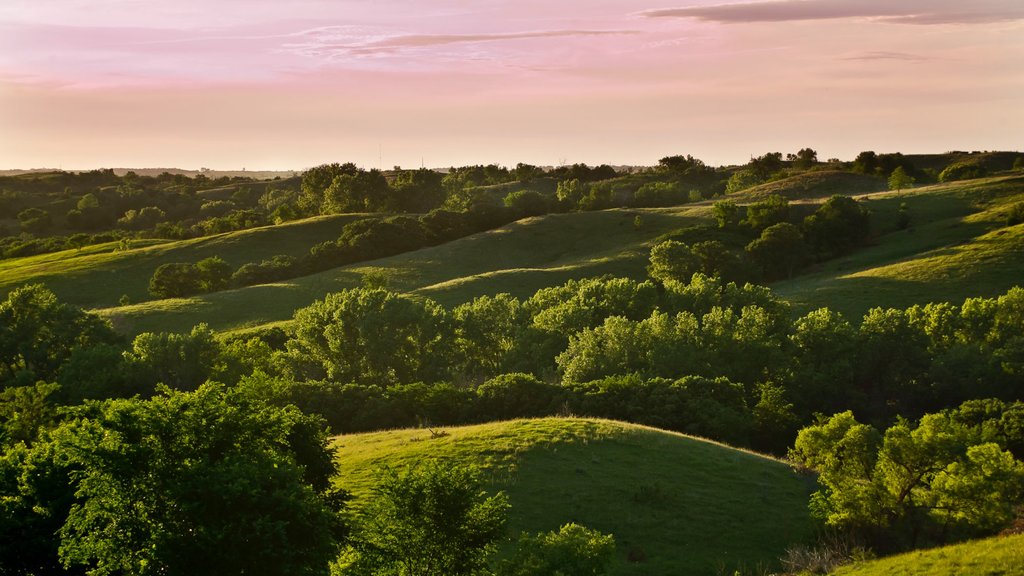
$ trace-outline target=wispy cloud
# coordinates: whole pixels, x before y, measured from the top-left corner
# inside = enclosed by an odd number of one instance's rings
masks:
[[[661,9],[643,11],[641,15],[651,18],[688,18],[721,23],[747,23],[862,18],[891,23],[928,25],[933,24],[973,24],[1011,21],[1024,19],[1024,2],[1018,0],[870,0],[777,0],[773,1],[741,2],[708,6]]]
[[[547,30],[505,33],[463,34],[382,34],[355,27],[341,26],[320,28],[303,34],[308,37],[304,41],[285,43],[285,50],[309,56],[374,56],[463,44],[477,44],[535,39],[545,39],[565,37],[584,37],[638,34],[632,30]]]
[[[887,60],[898,61],[921,61],[928,60],[929,58],[919,55],[909,53],[888,51],[870,51],[844,57],[843,60],[862,61],[883,61]]]

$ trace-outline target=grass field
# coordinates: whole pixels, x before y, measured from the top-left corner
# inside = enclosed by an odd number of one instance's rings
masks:
[[[1004,537],[997,537],[929,550],[918,551],[882,559],[844,567],[834,572],[834,576],[1024,576],[1024,534]]]
[[[571,521],[614,535],[618,546],[613,575],[701,575],[730,574],[737,568],[772,567],[788,545],[810,539],[812,530],[806,503],[814,482],[783,462],[707,441],[645,427],[603,420],[548,418],[443,429],[445,435],[436,437],[426,430],[404,430],[343,436],[335,438],[341,470],[340,485],[358,496],[366,495],[374,484],[376,471],[382,466],[400,467],[427,459],[477,464],[485,469],[491,491],[504,490],[512,502],[510,534],[551,530]]]
[[[825,306],[841,311],[855,321],[874,306],[901,307],[934,301],[959,302],[968,297],[999,295],[1024,281],[1024,226],[1005,226],[1006,214],[1011,203],[1024,202],[1024,176],[1011,176],[922,187],[898,194],[889,192],[873,195],[866,201],[871,210],[875,238],[872,245],[851,255],[834,260],[793,279],[775,284],[772,289],[803,311]],[[896,229],[897,212],[901,204],[906,204],[913,225],[905,231]]]
[[[883,191],[888,188],[884,179],[877,177],[847,172],[823,170],[803,173],[779,180],[758,185],[729,196],[739,199],[759,200],[774,193],[780,195],[791,201],[812,198],[827,198],[839,194],[852,196]]]
[[[148,279],[159,264],[172,261],[193,261],[216,254],[235,266],[280,253],[299,255],[317,242],[335,237],[343,224],[358,216],[335,216],[181,242],[162,243],[125,252],[112,252],[112,245],[0,262],[0,293],[22,283],[43,281],[69,303],[98,310],[128,334],[160,330],[182,331],[204,321],[216,330],[230,331],[289,321],[294,312],[333,291],[359,285],[363,274],[373,271],[387,277],[389,288],[433,299],[451,307],[483,294],[506,292],[525,298],[540,288],[560,284],[570,279],[607,274],[644,278],[648,250],[660,237],[686,226],[710,223],[710,201],[673,208],[610,210],[534,217],[442,245],[286,281],[182,299],[148,301]],[[814,204],[840,191],[860,197],[872,211],[872,244],[852,254],[812,267],[793,279],[772,286],[800,312],[827,305],[856,320],[873,306],[901,307],[932,301],[962,301],[965,297],[998,295],[1024,279],[1024,228],[1004,226],[1009,205],[1024,200],[1024,175],[1010,175],[920,187],[898,193],[877,191],[882,181],[868,176],[825,171],[812,172],[759,186],[731,196],[741,204],[779,192],[802,204]],[[904,204],[913,224],[906,231],[897,228],[898,211]],[[121,307],[116,304],[123,293],[135,304]]]
[[[103,308],[117,305],[121,295],[127,295],[132,302],[143,302],[152,298],[148,293],[148,282],[158,266],[171,262],[193,262],[218,255],[234,267],[253,261],[257,262],[278,254],[301,256],[317,243],[337,238],[344,225],[366,215],[335,215],[181,241],[135,240],[130,250],[116,252],[117,242],[41,255],[0,261],[0,296],[27,282],[45,284],[66,302],[86,308]]]
[[[99,311],[123,331],[131,334],[154,330],[185,330],[202,321],[217,330],[232,330],[289,320],[295,311],[334,291],[359,285],[363,274],[373,270],[387,276],[389,288],[431,298],[447,305],[455,305],[480,295],[507,292],[524,298],[542,287],[560,284],[570,279],[609,274],[643,278],[649,250],[658,237],[679,228],[701,222],[707,206],[670,209],[617,210],[553,215],[526,219],[489,231],[441,245],[278,283],[250,287],[189,298],[157,301]],[[637,215],[643,220],[639,228],[633,224]]]

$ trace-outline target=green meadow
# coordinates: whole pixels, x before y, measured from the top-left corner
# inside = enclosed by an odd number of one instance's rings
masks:
[[[605,420],[569,418],[546,418],[447,428],[399,430],[341,436],[333,441],[341,471],[338,484],[358,497],[369,495],[380,467],[403,467],[428,459],[481,466],[487,474],[490,491],[506,491],[511,503],[510,533],[556,530],[563,524],[574,521],[615,536],[618,549],[611,575],[673,574],[714,575],[740,570],[772,569],[789,544],[810,540],[813,531],[806,504],[815,482],[782,461],[697,438],[641,426]]]

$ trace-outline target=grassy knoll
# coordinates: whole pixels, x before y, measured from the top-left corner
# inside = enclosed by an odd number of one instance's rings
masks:
[[[873,195],[867,201],[872,211],[872,224],[876,235],[874,244],[849,256],[834,260],[793,279],[773,285],[777,293],[789,300],[801,311],[826,306],[840,311],[855,320],[874,306],[901,307],[934,301],[958,301],[975,296],[995,296],[1020,283],[1024,275],[1024,226],[1005,226],[1009,205],[1024,201],[1024,177],[1014,176],[943,184],[918,188],[898,194],[890,192]],[[913,225],[905,230],[896,229],[897,212],[901,204],[905,204]]]
[[[879,177],[840,171],[818,171],[806,172],[779,180],[765,183],[747,189],[729,196],[739,201],[743,199],[758,200],[773,194],[781,195],[791,201],[814,198],[825,199],[838,194],[852,196],[883,191],[887,189],[886,181]]]
[[[709,574],[730,573],[737,567],[772,566],[788,545],[809,539],[812,529],[807,510],[807,498],[814,485],[783,462],[707,441],[645,427],[604,420],[548,418],[443,429],[446,435],[435,436],[426,430],[403,430],[342,436],[335,439],[341,470],[340,485],[358,496],[366,495],[374,484],[375,472],[381,466],[401,466],[429,458],[481,465],[487,472],[491,490],[505,490],[512,504],[510,532],[552,530],[571,520],[616,536],[618,550],[613,575]]]
[[[526,219],[506,226],[441,245],[373,261],[347,266],[292,280],[188,298],[157,301],[100,311],[129,334],[150,330],[185,330],[202,321],[219,330],[230,330],[289,320],[297,309],[308,305],[330,292],[359,285],[363,274],[372,270],[387,276],[389,288],[435,299],[446,305],[455,305],[481,295],[507,292],[525,298],[540,288],[563,283],[570,279],[610,274],[643,278],[650,248],[660,235],[700,222],[706,207],[622,210],[551,215]],[[643,221],[638,228],[634,221],[638,214]]]
[[[156,268],[168,262],[192,262],[218,255],[234,267],[280,254],[302,256],[316,243],[337,238],[344,225],[366,215],[335,215],[308,219],[294,222],[179,241],[134,240],[130,250],[117,251],[117,242],[52,253],[0,261],[0,296],[25,283],[44,283],[64,301],[81,307],[94,308],[115,306],[122,295],[126,295],[134,302],[142,302],[152,298],[148,293],[149,280]]]
[[[928,550],[922,550],[844,567],[834,572],[836,576],[1024,576],[1024,534],[980,540]]]

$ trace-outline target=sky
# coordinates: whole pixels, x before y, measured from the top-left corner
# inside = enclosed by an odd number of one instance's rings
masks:
[[[131,167],[298,170],[326,162],[353,162],[364,167],[440,167],[482,163],[556,165],[573,162],[648,165],[667,155],[690,154],[714,165],[739,164],[766,152],[815,148],[821,158],[851,159],[860,151],[927,153],[960,150],[1024,150],[1024,0],[776,0],[760,2],[704,0],[5,0],[0,3],[0,169]]]

